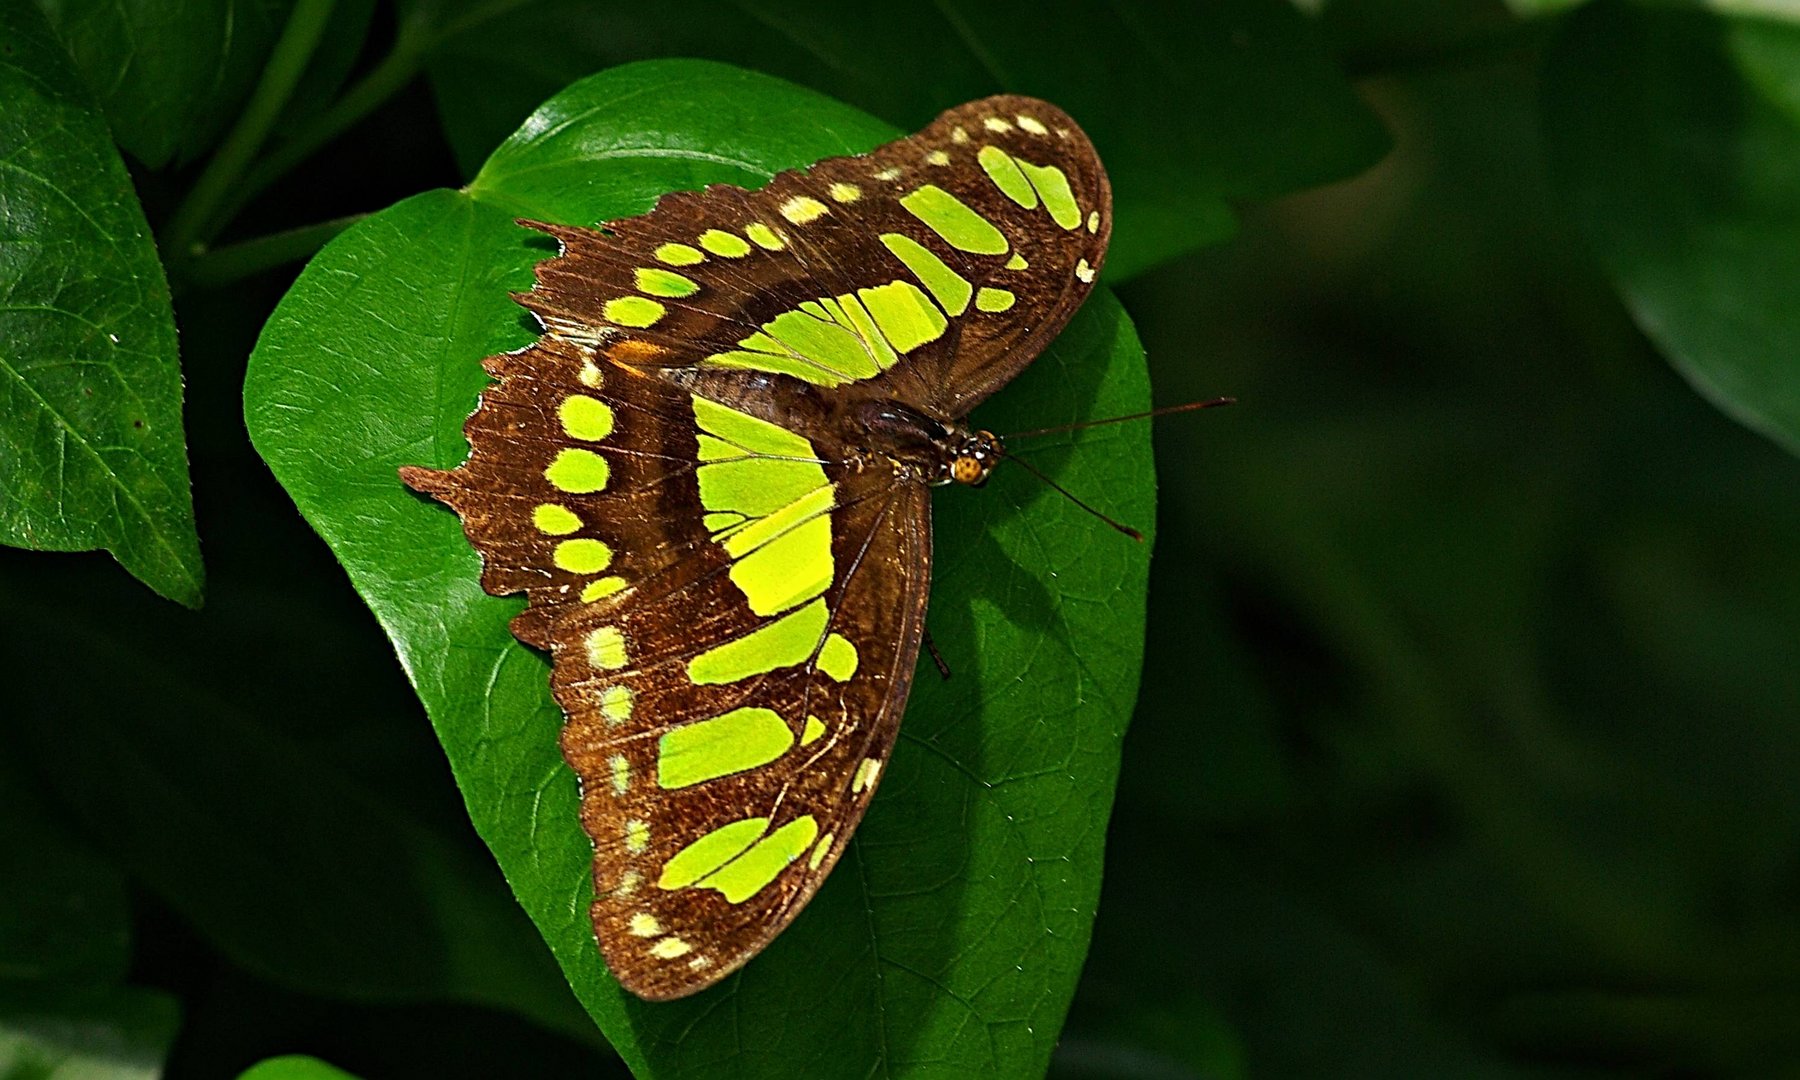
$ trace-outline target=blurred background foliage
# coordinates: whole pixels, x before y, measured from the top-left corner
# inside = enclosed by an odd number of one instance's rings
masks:
[[[1126,6],[1183,65],[1207,65],[1184,109],[1232,92],[1215,67],[1278,30],[1278,57],[1341,82],[1345,101],[1322,113],[1312,75],[1249,84],[1297,126],[1338,132],[1312,148],[1228,113],[1183,131],[1280,149],[1271,174],[1249,155],[1237,175],[1197,174],[1194,221],[1151,184],[1142,256],[1114,283],[1143,336],[1161,403],[1232,393],[1243,404],[1156,428],[1161,497],[1144,684],[1125,753],[1093,946],[1051,1073],[1058,1077],[1800,1075],[1800,462],[1800,339],[1800,32],[1777,0],[1671,4],[1448,0],[1245,2]],[[304,1051],[363,1076],[617,1075],[473,832],[422,712],[369,615],[249,446],[240,417],[244,357],[294,269],[247,273],[316,247],[326,229],[220,261],[172,259],[195,504],[210,584],[199,615],[157,599],[104,557],[0,551],[0,646],[11,673],[0,709],[0,1076],[233,1076],[264,1058]],[[718,38],[649,6],[607,24],[587,5],[539,2],[472,7],[339,3],[263,158],[218,205],[244,204],[226,241],[376,209],[433,185],[455,186],[508,127],[569,79],[634,55],[695,53],[774,71],[909,126],[961,98],[1009,84],[1003,57],[974,72],[860,67],[830,21],[722,4]],[[153,226],[172,228],[214,148],[296,4],[220,0],[147,25],[192,37],[229,14],[244,31],[213,70],[172,80],[138,66],[94,89]],[[75,58],[109,55],[101,4],[38,0]],[[1139,153],[1170,105],[1124,84],[1111,107],[1153,121],[1129,136]],[[335,1075],[313,1061],[265,1063],[261,1080]],[[455,927],[481,926],[473,952],[445,949]],[[1063,102],[1106,94],[1017,85]]]

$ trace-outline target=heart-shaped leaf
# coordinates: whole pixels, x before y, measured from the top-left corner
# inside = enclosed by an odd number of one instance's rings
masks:
[[[162,595],[193,606],[201,600],[202,572],[190,494],[181,414],[182,384],[169,294],[145,217],[108,131],[38,10],[30,4],[0,4],[0,342],[0,542],[40,550],[79,551],[105,547],[130,572]]]
[[[1637,9],[1625,4],[1597,4],[1574,15],[1549,56],[1545,98],[1547,143],[1555,179],[1639,325],[1694,387],[1732,417],[1800,454],[1800,304],[1794,303],[1800,258],[1800,24],[1757,18],[1728,18],[1695,11]]]
[[[578,825],[576,784],[556,749],[560,715],[548,693],[546,659],[511,639],[505,624],[521,603],[480,592],[477,559],[451,513],[409,494],[395,476],[401,464],[455,465],[468,451],[459,428],[486,383],[479,359],[530,341],[529,324],[506,294],[527,287],[545,249],[510,220],[517,212],[582,224],[647,211],[662,192],[714,182],[762,183],[779,170],[871,147],[896,133],[852,109],[776,80],[702,61],[626,65],[578,83],[543,106],[466,190],[423,193],[358,224],[315,257],[269,321],[252,357],[245,394],[252,440],[308,519],[325,538],[392,639],[438,731],[474,822],[590,1012],[639,1075],[864,1076],[873,1071],[1031,1077],[1042,1073],[1080,969],[1098,894],[1102,848],[1124,726],[1132,708],[1141,651],[1147,553],[1021,472],[1002,470],[987,490],[939,497],[932,633],[956,675],[946,683],[927,664],[881,790],[851,850],[805,914],[742,972],[692,999],[652,1006],[623,993],[604,971],[588,923],[590,844]],[[1000,432],[1133,411],[1148,403],[1142,349],[1116,301],[1102,290],[1047,353],[977,417]],[[1054,440],[1036,462],[1069,487],[1134,525],[1152,523],[1154,480],[1146,430],[1109,426]]]

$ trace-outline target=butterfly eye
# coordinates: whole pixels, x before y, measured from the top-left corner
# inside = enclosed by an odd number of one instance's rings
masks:
[[[952,464],[951,470],[952,478],[958,483],[974,485],[985,479],[986,470],[981,460],[971,455],[960,455]]]

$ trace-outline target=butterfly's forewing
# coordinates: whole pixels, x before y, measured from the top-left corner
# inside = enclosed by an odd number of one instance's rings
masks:
[[[467,424],[470,459],[456,470],[403,469],[405,481],[455,507],[484,561],[484,588],[530,595],[514,633],[553,654],[555,695],[566,714],[563,753],[583,782],[583,825],[595,843],[593,924],[611,970],[645,998],[675,998],[710,984],[750,959],[798,913],[843,851],[892,749],[922,634],[930,565],[929,498],[919,473],[859,445],[847,404],[891,398],[951,421],[1023,368],[1084,300],[1103,258],[1110,214],[1105,177],[1086,139],[1061,111],[1029,99],[1002,96],[957,108],[915,137],[778,176],[758,193],[723,187],[665,197],[650,214],[592,229],[539,225],[562,241],[562,255],[538,266],[536,288],[519,298],[547,327],[536,345],[486,362],[496,380]]]

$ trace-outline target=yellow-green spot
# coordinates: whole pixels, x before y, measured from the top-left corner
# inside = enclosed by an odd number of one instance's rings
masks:
[[[688,245],[677,243],[666,243],[655,249],[654,256],[663,263],[675,266],[686,266],[698,264],[705,260],[705,255],[697,249]]]
[[[736,821],[708,832],[685,846],[665,864],[657,883],[659,888],[672,890],[686,887],[715,871],[746,850],[762,836],[770,823],[770,818],[756,817]]]
[[[858,665],[858,653],[854,645],[842,635],[834,632],[829,635],[820,651],[817,663],[818,668],[835,681],[844,682],[850,680]]]
[[[622,632],[617,626],[603,626],[589,633],[585,643],[587,656],[591,665],[604,670],[616,670],[624,667],[628,659],[626,642]]]
[[[638,912],[631,917],[628,928],[630,933],[635,936],[647,938],[660,936],[664,931],[660,923],[653,915],[646,912]]]
[[[1037,193],[1012,156],[998,146],[986,145],[977,154],[978,161],[991,180],[1006,196],[1025,209],[1034,209],[1038,203]]]
[[[812,656],[829,619],[824,599],[818,599],[752,632],[704,652],[689,661],[687,669],[690,681],[700,685],[728,683],[805,662]]]
[[[810,870],[817,870],[828,854],[834,837],[833,833],[828,833],[821,837],[814,847],[812,854],[809,858],[808,865]]]
[[[609,321],[621,326],[641,328],[653,325],[666,313],[666,308],[659,302],[641,296],[628,296],[609,300],[603,306],[603,316]]]
[[[973,290],[970,282],[950,267],[938,256],[910,237],[897,233],[883,233],[880,237],[882,242],[931,292],[949,315],[956,316],[966,311]]]
[[[815,303],[813,307],[817,314],[804,309],[785,312],[764,325],[766,337],[776,343],[776,350],[801,358],[847,381],[868,378],[880,373],[878,365],[854,332],[833,319],[827,311]],[[764,335],[754,335],[743,344],[749,344]]]
[[[1065,229],[1072,229],[1081,223],[1082,217],[1065,173],[1060,168],[1053,166],[1038,166],[1019,159],[1019,166],[1043,200],[1046,209],[1058,225]]]
[[[759,246],[767,250],[783,250],[784,244],[779,235],[769,226],[760,222],[747,225],[744,231],[746,236]]]
[[[829,512],[835,504],[835,485],[828,484],[727,536],[720,542],[735,560],[728,575],[744,594],[752,611],[760,615],[774,615],[822,594],[831,582],[833,566]]]
[[[901,198],[901,205],[954,247],[970,253],[997,255],[1008,251],[1008,244],[1003,234],[991,223],[952,194],[932,184],[927,184]]]
[[[626,822],[624,834],[627,851],[632,854],[641,854],[649,847],[650,833],[648,823],[638,819],[631,819]]]
[[[600,540],[589,538],[577,538],[563,541],[557,544],[553,553],[553,562],[559,568],[574,574],[591,574],[600,572],[610,565],[613,554],[609,546]]]
[[[808,715],[805,722],[803,732],[800,739],[800,745],[805,746],[817,741],[824,734],[825,728],[823,722],[813,715]]]
[[[712,718],[675,727],[664,734],[658,742],[657,783],[663,789],[676,789],[766,765],[783,755],[794,743],[794,735],[778,714],[768,708],[742,707]]]
[[[729,575],[746,596],[752,610],[759,615],[775,615],[821,594],[830,583],[833,571],[829,512],[835,504],[835,487],[827,479],[807,439],[778,426],[699,397],[694,398],[695,419],[702,430],[698,484],[704,511],[731,512],[752,519],[718,537],[734,561]]]
[[[591,603],[620,591],[626,587],[627,583],[624,578],[615,575],[600,578],[585,585],[580,595],[581,602]]]
[[[627,687],[619,685],[605,687],[601,694],[601,716],[610,724],[622,723],[631,717],[634,693]]]
[[[581,526],[582,522],[578,515],[565,507],[554,504],[540,504],[533,511],[533,523],[539,531],[551,536],[562,536],[576,532]]]
[[[608,405],[593,397],[577,394],[566,398],[559,407],[559,419],[564,432],[572,438],[587,441],[599,441],[610,435],[614,427],[614,412]]]
[[[819,200],[806,196],[795,196],[782,204],[781,213],[786,219],[795,224],[806,224],[829,213],[829,208]]]
[[[828,187],[828,194],[833,200],[842,203],[852,203],[861,197],[861,190],[856,185],[842,182],[835,182]]]
[[[975,297],[976,307],[983,312],[994,313],[1003,312],[1011,308],[1015,302],[1016,297],[1011,291],[992,287],[982,287]]]
[[[720,891],[728,902],[735,904],[745,901],[767,886],[810,847],[818,834],[817,822],[810,814],[797,818],[757,841],[746,850],[694,884]]]
[[[649,295],[671,298],[681,298],[693,295],[699,290],[699,285],[691,279],[675,272],[658,268],[639,268],[634,271],[638,290]]]
[[[919,288],[907,281],[896,281],[886,285],[860,289],[858,296],[893,349],[903,354],[940,337],[948,325],[946,317]]]
[[[749,253],[751,249],[749,243],[737,235],[717,229],[709,229],[701,234],[698,240],[701,247],[715,255],[728,258],[739,258]]]
[[[1006,269],[1015,271],[1027,269],[1029,265],[1028,261],[1020,254],[1015,253],[1005,264]]]
[[[559,451],[544,473],[546,480],[559,490],[574,494],[587,494],[605,489],[609,476],[609,468],[605,459],[593,451],[577,448],[566,448]]]

